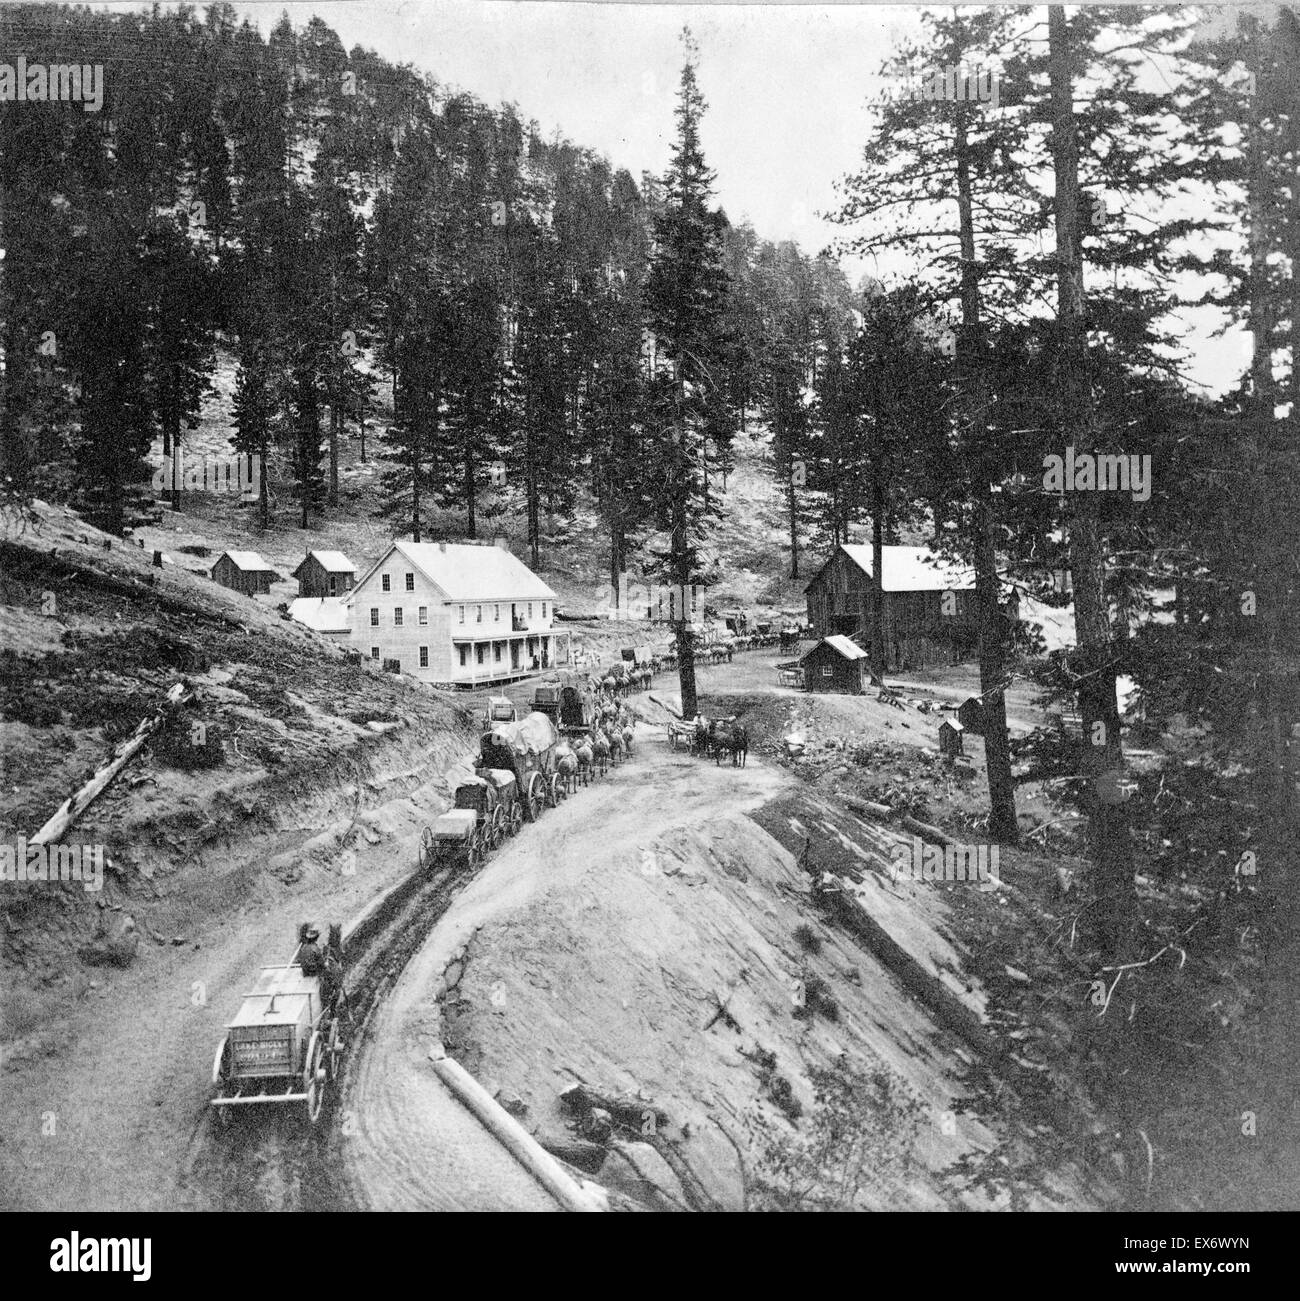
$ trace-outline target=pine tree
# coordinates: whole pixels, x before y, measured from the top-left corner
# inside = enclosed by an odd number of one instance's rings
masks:
[[[677,135],[664,185],[664,209],[655,222],[655,241],[646,293],[649,323],[672,366],[671,415],[660,396],[659,440],[668,470],[666,512],[671,541],[667,560],[668,574],[677,593],[684,593],[700,578],[700,543],[706,534],[708,514],[703,477],[704,440],[702,432],[707,411],[706,393],[721,381],[714,373],[722,346],[727,280],[722,261],[722,215],[709,207],[713,177],[702,153],[699,130],[706,104],[697,84],[694,44],[685,33],[687,60],[683,67],[676,111]],[[692,635],[684,599],[677,599],[676,630],[683,717],[695,717],[697,709]]]

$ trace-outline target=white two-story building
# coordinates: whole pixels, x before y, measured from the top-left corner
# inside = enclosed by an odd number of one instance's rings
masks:
[[[478,684],[505,680],[569,661],[569,633],[553,631],[555,593],[499,541],[497,545],[397,542],[362,575],[349,597],[352,648],[405,674],[430,682]]]

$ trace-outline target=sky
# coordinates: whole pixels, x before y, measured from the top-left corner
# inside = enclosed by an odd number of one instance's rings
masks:
[[[333,3],[244,3],[234,7],[267,34],[285,10],[298,27],[317,14],[336,31],[346,50],[360,44],[395,62],[410,62],[448,87],[466,90],[491,106],[510,101],[548,137],[556,132],[603,155],[638,178],[643,170],[662,174],[669,160],[676,89],[683,58],[680,31],[689,23],[698,47],[698,77],[709,106],[701,131],[705,157],[716,172],[716,196],[732,221],[750,220],[761,238],[795,240],[809,253],[831,245],[846,232],[820,215],[837,208],[835,182],[853,170],[872,119],[866,101],[882,87],[878,71],[902,38],[917,29],[914,6],[873,4],[751,4],[565,3],[552,0],[343,0]],[[1212,341],[1208,336],[1218,320],[1204,314],[1185,323],[1195,358],[1188,377],[1218,393],[1234,380],[1249,353],[1242,335]],[[888,278],[900,268],[843,256],[841,263],[854,284],[865,271]],[[1042,7],[1026,7],[1026,24],[1042,18]]]
[[[318,13],[339,35],[346,49],[360,43],[395,61],[409,61],[490,104],[513,102],[549,136],[555,129],[639,177],[642,169],[662,174],[668,164],[676,91],[682,62],[681,29],[689,23],[699,47],[699,78],[709,104],[702,135],[706,158],[717,173],[716,194],[734,223],[748,217],[766,239],[792,238],[813,252],[835,239],[839,229],[814,215],[835,205],[832,181],[852,168],[868,128],[867,100],[876,67],[909,17],[904,9],[875,6],[775,6],[513,2],[509,0],[413,0],[367,3],[239,4],[237,8],[267,31],[285,8],[297,26]]]

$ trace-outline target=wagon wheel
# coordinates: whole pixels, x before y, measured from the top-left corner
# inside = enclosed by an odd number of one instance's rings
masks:
[[[305,1105],[309,1123],[314,1126],[318,1121],[323,1108],[326,1077],[326,1068],[322,1065],[323,1043],[319,1032],[314,1032],[309,1044],[303,1078],[306,1095]]]
[[[503,844],[508,833],[506,811],[503,806],[499,806],[493,811],[492,824],[492,838],[493,848],[497,848]]]
[[[527,796],[526,815],[529,821],[535,822],[539,820],[545,801],[545,785],[540,773],[534,773],[530,776]]]
[[[511,835],[517,835],[522,829],[524,817],[521,799],[516,799],[511,806],[509,818],[509,830]]]
[[[229,1041],[228,1036],[222,1039],[215,1054],[212,1073],[212,1082],[216,1089],[218,1096],[224,1096],[229,1067]],[[223,1130],[228,1129],[231,1119],[231,1108],[218,1106],[210,1107],[219,1128]]]
[[[426,872],[432,872],[434,865],[434,839],[431,827],[427,826],[422,831],[418,854],[419,867]]]
[[[339,1077],[339,1060],[344,1050],[341,1043],[337,1018],[332,1018],[330,1022],[327,1041],[324,1051],[326,1075],[328,1080],[332,1083]]]
[[[466,866],[471,869],[477,866],[482,862],[484,855],[484,844],[480,831],[476,828],[465,841],[466,859]]]
[[[226,1080],[228,1069],[228,1051],[229,1041],[228,1036],[222,1039],[218,1047],[214,1058],[212,1074],[212,1082],[214,1086],[221,1086]]]
[[[546,803],[549,808],[557,808],[562,798],[560,794],[559,779],[558,773],[551,775],[546,786]]]

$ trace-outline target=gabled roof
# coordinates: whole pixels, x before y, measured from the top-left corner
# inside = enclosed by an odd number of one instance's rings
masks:
[[[884,577],[883,590],[889,592],[915,591],[974,590],[974,574],[970,568],[941,559],[927,547],[891,545],[882,548]],[[841,544],[839,548],[865,575],[872,576],[873,547],[863,544]],[[814,586],[834,557],[834,553],[808,584],[805,591]]]
[[[347,604],[343,598],[320,597],[300,597],[289,602],[289,613],[291,618],[319,632],[346,632],[351,628]]]
[[[278,573],[255,551],[229,550],[222,553],[213,564],[213,570],[223,557],[229,558],[236,568],[246,572],[265,572],[274,574],[279,577]]]
[[[800,663],[806,660],[824,645],[829,646],[850,662],[867,658],[867,652],[845,635],[832,635],[824,638],[800,659]]]
[[[460,601],[523,600],[555,600],[555,592],[508,550],[500,547],[461,544],[419,543],[398,540],[361,577],[349,597],[353,600],[360,589],[387,560],[394,550],[429,579],[449,600]]]
[[[331,573],[355,573],[356,567],[343,552],[335,550],[310,550],[304,559],[292,572],[292,577],[298,577],[300,571],[306,565],[308,560],[314,557],[325,571]]]

